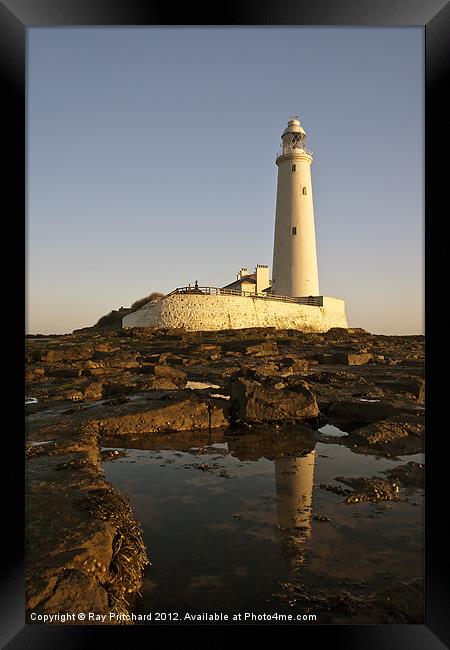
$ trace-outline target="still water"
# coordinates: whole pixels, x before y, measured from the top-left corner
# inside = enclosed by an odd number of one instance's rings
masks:
[[[423,550],[423,490],[409,488],[400,490],[400,500],[392,502],[343,504],[344,497],[324,490],[319,484],[343,485],[335,481],[335,477],[385,476],[384,471],[408,461],[424,462],[423,455],[405,456],[395,460],[356,453],[336,441],[340,431],[331,427],[323,429],[328,442],[318,442],[303,435],[280,444],[276,434],[260,440],[251,436],[229,437],[219,435],[182,445],[170,442],[170,435],[158,449],[155,439],[143,446],[151,448],[127,448],[127,457],[104,463],[105,476],[122,494],[126,494],[143,529],[151,565],[144,580],[143,595],[136,611],[218,612],[284,612],[293,610],[282,597],[284,582],[296,581],[311,590],[333,593],[346,590],[360,596],[384,589],[394,581],[410,580],[422,576]],[[333,611],[321,614],[319,622],[334,622]]]

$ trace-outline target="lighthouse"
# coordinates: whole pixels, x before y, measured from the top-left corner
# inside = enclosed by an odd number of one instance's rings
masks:
[[[319,288],[311,175],[312,154],[306,147],[306,133],[296,115],[288,124],[282,135],[281,149],[276,158],[278,169],[275,230],[274,241],[272,294],[296,297],[319,296]]]
[[[166,329],[181,327],[188,331],[207,331],[265,327],[280,329],[293,329],[306,332],[326,332],[333,327],[348,328],[344,300],[320,294],[319,289],[311,177],[312,154],[306,147],[306,134],[298,118],[293,117],[282,134],[281,149],[276,158],[278,178],[272,278],[271,283],[269,268],[266,264],[257,264],[253,274],[248,267],[242,267],[232,282],[220,287],[181,285],[165,296],[155,301],[148,302],[136,311],[130,311],[122,320],[122,328],[151,327]]]

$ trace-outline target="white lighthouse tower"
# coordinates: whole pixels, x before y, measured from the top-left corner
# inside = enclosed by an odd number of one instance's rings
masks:
[[[277,195],[273,263],[272,294],[295,297],[319,296],[319,288],[312,191],[311,173],[312,155],[306,148],[306,134],[296,115],[288,124],[282,135],[281,150],[276,159],[278,170]]]

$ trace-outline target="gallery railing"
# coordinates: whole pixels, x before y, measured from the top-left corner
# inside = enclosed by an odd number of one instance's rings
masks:
[[[289,302],[299,304],[322,307],[323,305],[323,296],[294,297],[277,295],[268,293],[257,293],[213,287],[188,286],[186,287],[180,287],[175,289],[165,297],[176,294],[192,294],[215,295],[229,295],[233,296],[250,297],[257,299],[268,300],[275,300],[283,302]]]
[[[298,146],[284,145],[278,151],[276,155],[276,159],[277,158],[283,155],[291,153],[305,153],[311,156],[312,156],[312,151],[308,149],[301,147]]]

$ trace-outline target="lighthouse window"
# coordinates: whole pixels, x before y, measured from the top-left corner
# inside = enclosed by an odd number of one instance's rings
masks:
[[[292,168],[292,172],[295,172],[296,170],[296,166],[297,165],[293,164],[291,170]]]
[[[307,188],[305,187],[304,186],[302,191],[303,195],[307,195]]]
[[[297,229],[296,227],[292,227],[292,235],[296,235],[297,233]]]

